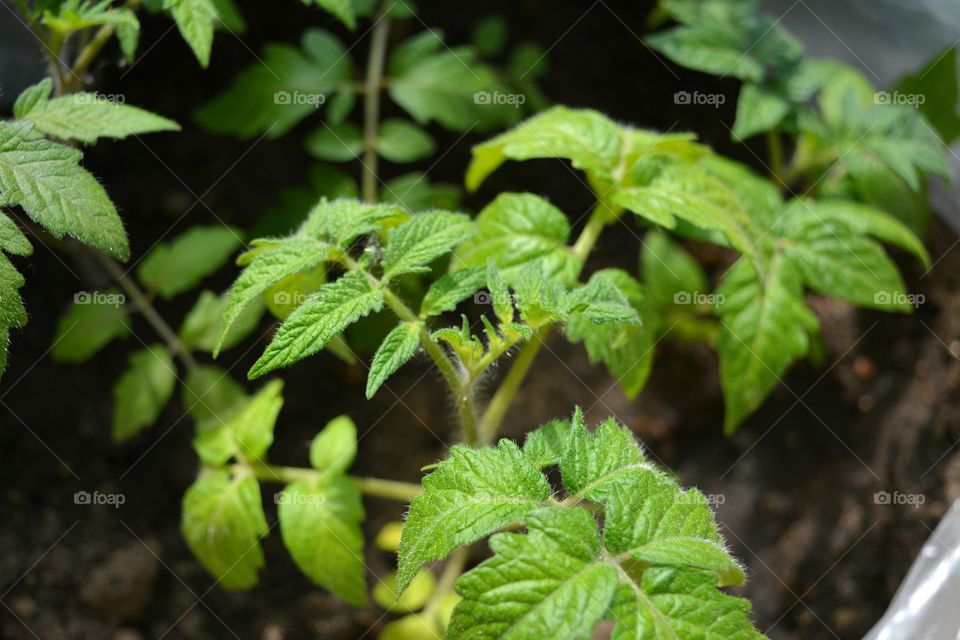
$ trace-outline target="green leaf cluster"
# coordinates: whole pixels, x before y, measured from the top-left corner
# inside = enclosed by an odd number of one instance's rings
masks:
[[[743,570],[727,551],[706,497],[695,489],[684,490],[646,460],[632,433],[611,419],[589,432],[578,409],[571,421],[555,421],[528,435],[523,448],[505,439],[495,448],[473,449],[458,446],[424,478],[424,495],[414,499],[408,512],[399,550],[399,586],[407,586],[424,563],[444,558],[459,546],[471,544],[489,535],[493,556],[462,576],[455,585],[462,599],[454,609],[446,637],[555,637],[573,640],[590,637],[603,619],[614,622],[612,637],[620,639],[674,637],[763,638],[749,620],[750,603],[724,593],[719,587],[744,582]],[[545,474],[546,467],[558,467],[564,491],[557,496]],[[520,526],[522,533],[502,531]]]

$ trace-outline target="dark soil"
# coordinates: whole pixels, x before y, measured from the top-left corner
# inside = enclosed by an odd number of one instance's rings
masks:
[[[936,224],[926,240],[937,263],[929,274],[907,259],[901,260],[910,288],[926,298],[912,317],[857,311],[832,301],[816,300],[828,356],[823,366],[797,365],[761,410],[730,440],[721,435],[722,408],[715,357],[706,347],[663,343],[649,388],[634,403],[626,400],[603,369],[589,365],[581,349],[555,337],[539,357],[539,373],[528,381],[506,424],[511,437],[582,405],[592,423],[612,414],[635,431],[655,457],[715,498],[727,537],[750,571],[744,594],[753,600],[758,627],[774,639],[859,638],[879,618],[920,547],[951,501],[960,496],[960,401],[956,392],[960,377],[960,255],[955,234]],[[83,367],[54,364],[46,356],[58,314],[75,292],[106,284],[92,264],[45,250],[38,245],[34,258],[17,263],[25,270],[30,325],[14,335],[10,366],[0,385],[0,604],[0,637],[53,639],[228,638],[271,640],[309,638],[372,639],[387,620],[379,611],[352,609],[311,585],[295,568],[274,532],[265,542],[268,563],[259,586],[246,594],[222,592],[191,556],[179,533],[180,498],[198,470],[190,445],[192,426],[175,402],[152,430],[121,448],[109,441],[110,388],[139,338],[112,345]],[[694,130],[723,152],[750,160],[750,152],[727,142],[736,87],[664,67],[638,42],[647,3],[615,2],[591,4],[534,0],[488,3],[487,7],[422,1],[424,22],[444,29],[452,43],[463,41],[477,18],[497,11],[509,18],[515,34],[552,46],[545,91],[554,101],[600,108],[620,119],[659,129]],[[102,178],[124,214],[136,256],[142,256],[160,236],[219,220],[248,227],[283,188],[303,181],[309,163],[298,141],[309,125],[278,141],[240,142],[215,138],[186,125],[184,133],[97,146],[86,163]],[[349,412],[365,434],[355,472],[413,481],[457,436],[437,375],[422,361],[406,368],[371,403],[363,400],[363,372],[324,355],[290,368],[273,457],[278,463],[305,464],[308,441],[328,419]],[[100,89],[188,123],[191,110],[222,87],[266,40],[291,39],[307,24],[333,26],[320,13],[288,0],[269,4],[241,2],[252,27],[242,41],[220,34],[211,70],[202,73],[166,20],[148,19],[141,51],[154,47],[129,73],[109,62],[98,70]],[[590,201],[582,185],[555,162],[512,164],[469,204],[476,207],[501,188],[545,192],[576,220]],[[633,234],[610,232],[601,242],[592,266],[634,266],[638,246]],[[674,107],[672,93],[683,88],[724,91],[731,97],[721,110]],[[435,169],[436,178],[459,182],[473,138],[467,137]],[[401,515],[398,504],[369,500],[367,534]],[[120,507],[74,504],[76,491],[123,494]],[[925,496],[920,507],[876,504],[877,490]],[[367,561],[373,576],[389,572],[393,558],[371,547]],[[263,344],[221,362],[241,376]],[[161,309],[179,319],[191,297]],[[269,522],[277,523],[270,491],[264,491]],[[448,148],[458,137],[438,130],[441,148]],[[157,340],[143,323],[135,331],[146,343]],[[226,286],[230,271],[211,284]]]

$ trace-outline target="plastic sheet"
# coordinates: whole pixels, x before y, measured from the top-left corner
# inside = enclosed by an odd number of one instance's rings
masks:
[[[957,600],[960,595],[960,499],[954,503],[924,545],[894,597],[885,614],[864,640],[960,640],[960,605]]]

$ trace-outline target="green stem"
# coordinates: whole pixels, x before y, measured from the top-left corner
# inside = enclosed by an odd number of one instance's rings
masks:
[[[550,331],[550,327],[543,327],[535,332],[533,338],[521,348],[516,358],[483,413],[479,425],[479,435],[482,444],[489,444],[493,442],[512,403]],[[584,228],[573,245],[572,250],[582,268],[597,242],[605,226],[616,219],[617,212],[610,210],[604,202],[600,201],[594,208]]]
[[[389,14],[382,14],[377,17],[372,36],[367,67],[364,96],[364,146],[362,180],[362,196],[365,201],[376,202],[377,198],[378,155],[376,148],[380,109],[380,96],[390,23]]]
[[[92,251],[114,281],[118,284],[131,299],[133,304],[164,341],[173,354],[177,356],[188,370],[193,371],[199,366],[188,348],[187,349],[178,336],[149,301],[137,285],[113,259],[97,251]]]
[[[768,130],[765,135],[768,153],[768,160],[770,164],[770,172],[775,181],[780,182],[782,181],[781,177],[783,169],[783,163],[784,157],[783,152],[782,141],[777,131],[773,130]]]
[[[286,484],[299,481],[315,481],[323,477],[324,473],[318,470],[309,468],[273,465],[260,462],[237,463],[230,468],[234,473],[241,472],[248,472],[253,474],[258,480]],[[366,477],[348,476],[362,493],[369,496],[407,502],[423,494],[422,485],[378,478]]]

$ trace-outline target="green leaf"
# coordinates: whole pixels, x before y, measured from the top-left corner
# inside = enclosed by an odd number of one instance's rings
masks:
[[[468,217],[462,214],[436,210],[414,215],[410,220],[398,228],[389,232],[387,245],[383,253],[384,280],[387,281],[400,275],[426,271],[432,262],[452,249],[470,238],[475,232],[474,226]]]
[[[42,23],[58,34],[64,41],[75,32],[93,27],[104,26],[111,26],[115,28],[121,49],[128,61],[133,61],[140,30],[140,23],[133,11],[125,7],[113,6],[110,1],[78,0],[70,0],[56,3],[38,3],[37,8],[45,5],[52,7],[43,12]]]
[[[621,136],[618,126],[600,113],[589,110],[577,110],[557,106],[527,120],[517,127],[473,148],[473,159],[467,171],[466,184],[469,191],[475,191],[489,174],[498,168],[506,159],[523,160],[538,158],[564,158],[570,160],[574,167],[612,182],[612,171],[619,161]]]
[[[351,0],[303,0],[307,4],[314,3],[330,13],[342,22],[351,30],[356,29],[356,18]]]
[[[141,262],[138,269],[138,277],[147,288],[158,293],[161,297],[168,299],[191,289],[223,266],[242,243],[239,230],[225,226],[194,226],[171,241],[157,245]]]
[[[728,271],[716,292],[724,301],[718,306],[722,321],[717,341],[717,351],[720,364],[720,376],[726,407],[724,424],[727,433],[732,433],[741,422],[760,405],[792,363],[807,354],[809,347],[809,330],[817,328],[817,320],[805,304],[802,293],[800,270],[790,259],[777,253],[768,265],[763,285],[759,280],[754,268],[743,258]]]
[[[436,146],[432,137],[423,129],[409,122],[399,119],[388,119],[382,123],[377,137],[376,148],[380,156],[392,162],[399,163],[410,163],[431,156],[435,152]]]
[[[634,584],[620,583],[609,616],[616,623],[610,640],[639,640],[649,638],[704,638],[730,640],[762,640],[766,637],[755,630],[749,618],[750,605],[747,600],[727,595],[715,588],[716,577],[709,573],[689,570],[683,571],[672,569],[651,568],[644,571]]]
[[[281,392],[284,383],[280,380],[273,380],[252,397],[236,404],[234,409],[224,418],[218,415],[216,420],[210,420],[198,425],[198,431],[193,444],[198,454],[205,463],[219,466],[224,464],[232,457],[239,457],[252,461],[261,460],[273,441],[273,433],[278,415],[283,403]]]
[[[861,306],[909,310],[902,279],[896,266],[880,244],[867,236],[859,234],[844,221],[817,213],[814,205],[802,200],[795,200],[784,215],[783,231],[790,240],[784,251],[798,264],[805,284],[818,293],[847,300]],[[904,228],[904,237],[909,237],[909,232]]]
[[[12,219],[0,211],[0,250],[16,255],[23,256],[28,256],[32,254],[32,246],[29,240]]]
[[[360,607],[367,603],[365,578],[366,570],[363,555],[363,535],[360,524],[365,516],[359,491],[352,480],[342,475],[316,481],[300,481],[288,484],[278,498],[278,513],[282,538],[286,547],[298,566],[312,581],[350,603]]]
[[[50,99],[53,86],[51,80],[47,78],[22,93],[14,106],[14,115],[17,119],[34,123],[36,131],[65,140],[76,140],[83,143],[92,144],[102,137],[123,139],[131,135],[162,131],[180,131],[177,123],[139,108],[112,101],[95,93],[82,92]]]
[[[482,287],[486,279],[486,270],[477,266],[472,268],[461,269],[445,274],[431,285],[421,303],[420,316],[424,318],[437,315],[454,310],[461,301],[474,294]]]
[[[423,328],[422,322],[404,322],[395,327],[384,339],[374,356],[367,379],[366,394],[367,399],[371,399],[386,379],[413,357],[420,345],[420,333]]]
[[[757,234],[752,230],[748,216],[742,209],[735,193],[725,185],[723,181],[696,167],[674,165],[665,168],[649,184],[619,189],[610,198],[613,203],[623,207],[659,225],[672,229],[676,227],[678,218],[704,230],[722,232],[735,248],[748,255],[754,252],[756,243],[753,239]]]
[[[402,210],[392,206],[369,204],[357,200],[341,198],[334,200],[322,199],[310,213],[298,232],[298,236],[325,240],[345,249],[357,238],[378,230],[383,222],[391,218],[402,219],[405,215]]]
[[[604,422],[593,433],[587,432],[582,413],[578,408],[573,415],[570,435],[560,463],[560,469],[564,485],[570,494],[593,500],[604,500],[620,484],[629,480],[639,470],[648,468],[632,432],[622,428],[611,418]]]
[[[383,290],[372,288],[364,273],[353,271],[348,273],[335,282],[323,286],[301,306],[291,314],[281,326],[261,358],[253,365],[248,374],[251,379],[258,377],[278,368],[289,365],[313,354],[325,347],[330,340],[360,318],[372,312],[380,311],[383,301]]]
[[[353,463],[356,456],[358,439],[356,426],[348,416],[339,416],[329,422],[319,434],[312,441],[310,449],[310,462],[312,467],[320,471],[336,474],[346,471]]]
[[[248,399],[243,387],[226,372],[218,367],[207,365],[201,365],[188,373],[184,382],[183,395],[183,406],[200,427],[209,423],[218,426],[222,423]]]
[[[945,144],[949,145],[960,136],[960,117],[957,112],[958,98],[957,61],[957,50],[955,45],[946,51],[937,53],[930,62],[917,72],[902,79],[897,88],[897,92],[906,96],[923,96],[923,100],[918,107],[930,122]]]
[[[226,471],[215,471],[202,474],[187,491],[184,497],[181,530],[191,550],[208,572],[218,580],[218,585],[227,590],[249,589],[258,582],[260,569],[264,566],[264,556],[259,540],[268,533],[268,527],[263,511],[258,483],[253,476],[245,475],[231,477]]]
[[[223,316],[223,324],[213,350],[215,356],[219,353],[232,327],[247,307],[269,287],[292,275],[306,271],[314,267],[329,257],[331,249],[330,245],[317,240],[305,238],[289,238],[258,253],[241,273],[226,294],[227,301]]]
[[[597,561],[602,548],[596,521],[583,509],[566,510],[546,508],[529,515],[524,519],[529,531],[526,535],[499,533],[490,538],[490,546],[496,554],[460,578],[456,585],[457,591],[464,599],[455,609],[447,636],[452,640],[481,637],[496,638],[551,638],[555,640],[578,640],[589,638],[595,626],[604,616],[617,588],[618,572],[614,565]]]
[[[645,385],[652,367],[656,334],[657,318],[644,287],[623,271],[608,269],[596,272],[591,277],[591,282],[606,280],[609,285],[617,288],[622,296],[627,300],[640,321],[632,320],[596,323],[586,314],[576,314],[567,321],[567,338],[573,342],[583,342],[592,363],[603,362],[627,397],[633,400]]]
[[[457,185],[446,183],[432,183],[424,172],[411,172],[386,181],[379,195],[380,200],[386,204],[394,204],[413,212],[418,212],[437,208],[441,209],[454,210],[460,207],[461,190]]]
[[[123,296],[114,290],[93,292],[80,292],[74,295],[74,301],[67,312],[59,320],[51,351],[51,357],[56,361],[76,363],[84,362],[113,340],[117,338],[126,337],[130,330],[127,315],[123,302]]]
[[[736,118],[732,132],[733,139],[742,140],[763,132],[775,129],[783,120],[791,110],[791,104],[780,95],[775,92],[753,83],[743,84],[738,101]]]
[[[262,61],[240,72],[226,91],[201,107],[195,114],[196,121],[204,128],[214,133],[233,135],[245,140],[261,135],[273,140],[285,134],[329,99],[329,94],[337,91],[352,79],[353,70],[352,63],[343,44],[334,36],[325,30],[311,29],[304,34],[300,48],[282,43],[267,43],[262,52]]]
[[[359,128],[349,122],[333,126],[325,124],[308,136],[305,142],[305,147],[310,154],[319,159],[337,162],[344,162],[353,160],[361,156],[364,148],[363,135]]]
[[[114,403],[112,425],[112,433],[115,441],[120,442],[127,440],[155,422],[172,396],[177,378],[176,370],[169,352],[163,345],[153,345],[133,354],[129,358],[129,367],[119,379],[113,389]]]
[[[213,0],[164,0],[163,9],[168,11],[176,23],[181,35],[190,47],[202,67],[205,68],[209,65],[215,28],[219,20],[217,10]]]
[[[229,303],[226,295],[218,295],[206,289],[201,294],[181,325],[179,331],[179,335],[184,346],[189,349],[212,352],[217,344],[217,340],[222,330],[224,313]],[[238,316],[238,320],[226,331],[222,349],[229,349],[238,344],[257,328],[264,311],[264,304],[260,301],[249,306]]]
[[[552,492],[546,479],[512,441],[503,440],[497,449],[488,448],[476,450],[457,445],[451,450],[450,457],[440,463],[423,481],[425,494],[413,500],[407,515],[399,552],[398,582],[401,590],[406,587],[423,564],[445,557],[458,546],[472,543],[495,530],[517,520],[538,507]]]
[[[212,0],[214,6],[217,12],[220,24],[223,28],[236,34],[241,34],[247,31],[247,24],[235,3],[234,0]]]
[[[691,294],[708,292],[709,287],[706,275],[697,261],[680,246],[673,241],[668,234],[654,230],[647,233],[643,240],[640,261],[643,279],[652,299],[657,305],[665,307],[675,304],[677,293]]]
[[[474,26],[470,39],[480,55],[489,58],[496,56],[502,52],[506,45],[509,35],[508,25],[503,17],[496,15],[484,18]]]
[[[570,227],[566,217],[561,211],[539,196],[527,193],[502,193],[493,202],[483,209],[475,220],[476,236],[459,247],[454,256],[452,268],[456,269],[485,266],[488,260],[492,260],[508,283],[514,284],[520,271],[531,263],[541,265],[546,275],[570,283],[575,279],[581,265],[568,246]]]
[[[523,452],[538,469],[558,464],[565,450],[570,437],[571,424],[570,420],[552,420],[526,435],[523,446]]]
[[[462,47],[438,49],[432,52],[424,56],[422,49],[413,56],[404,51],[402,61],[391,64],[390,79],[387,90],[391,98],[421,125],[433,120],[446,128],[461,131],[471,129],[486,130],[514,123],[519,117],[520,111],[510,104],[493,103],[488,97],[498,93],[508,93],[491,69],[476,60],[476,55],[471,49]],[[487,93],[487,100],[477,97]],[[433,47],[432,43],[423,48]]]
[[[78,150],[43,139],[34,133],[34,124],[23,122],[0,122],[0,197],[9,205],[20,205],[31,218],[57,238],[69,235],[124,262],[129,258],[129,248],[123,226],[115,208],[103,188],[92,175],[79,165],[82,155]]]

